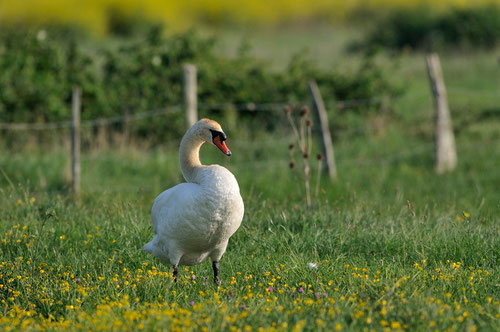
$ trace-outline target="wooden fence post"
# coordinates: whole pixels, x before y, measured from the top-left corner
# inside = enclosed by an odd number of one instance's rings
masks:
[[[197,107],[197,73],[196,66],[190,64],[186,64],[183,66],[184,88],[184,104],[186,115],[186,125],[188,129],[198,120]]]
[[[449,111],[446,93],[446,89],[443,78],[439,57],[436,53],[426,55],[426,65],[433,95],[436,114],[435,119],[435,169],[438,174],[452,170],[456,167],[457,161],[457,156],[451,118]]]
[[[74,194],[78,194],[80,189],[80,170],[81,172],[80,163],[80,122],[81,100],[81,89],[78,87],[74,87],[72,94],[72,115],[71,138],[71,161],[72,183],[72,189]]]
[[[319,140],[321,144],[323,154],[326,158],[323,158],[325,166],[331,179],[337,179],[337,173],[334,155],[334,151],[329,127],[328,118],[322,97],[319,89],[315,80],[311,80],[309,83],[309,90],[313,106],[317,132],[319,133]]]

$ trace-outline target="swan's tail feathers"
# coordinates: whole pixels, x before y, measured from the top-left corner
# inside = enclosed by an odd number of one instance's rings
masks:
[[[154,245],[153,247],[153,241],[150,241],[150,242],[143,246],[142,250],[147,252],[153,254]]]

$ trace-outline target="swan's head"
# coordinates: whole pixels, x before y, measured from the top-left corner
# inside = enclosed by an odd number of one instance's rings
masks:
[[[200,120],[194,125],[195,129],[195,133],[204,141],[212,144],[218,147],[222,152],[228,156],[231,156],[231,152],[225,143],[226,138],[227,138],[220,125],[216,121],[204,118]]]

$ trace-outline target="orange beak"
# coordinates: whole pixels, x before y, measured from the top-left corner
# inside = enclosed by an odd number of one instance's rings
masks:
[[[216,136],[213,140],[213,142],[222,152],[228,156],[231,156],[232,153],[231,152],[226,145],[224,141],[221,141],[221,140],[220,136]]]

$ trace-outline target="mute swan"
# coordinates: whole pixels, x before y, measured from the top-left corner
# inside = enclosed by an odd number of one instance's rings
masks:
[[[206,142],[213,144],[229,157],[231,153],[225,143],[226,137],[220,125],[215,121],[207,119],[202,119],[193,125],[182,138],[179,151],[180,166],[184,177],[187,182],[179,184],[161,193],[155,200],[151,211],[153,228],[155,235],[153,239],[143,247],[144,251],[151,253],[163,262],[172,264],[174,280],[177,281],[178,265],[195,265],[204,261],[207,257],[211,257],[214,276],[214,282],[218,284],[219,262],[226,249],[229,239],[240,226],[244,212],[244,205],[240,193],[238,184],[233,174],[224,167],[217,165],[202,165],[199,158],[199,151],[202,144]]]

